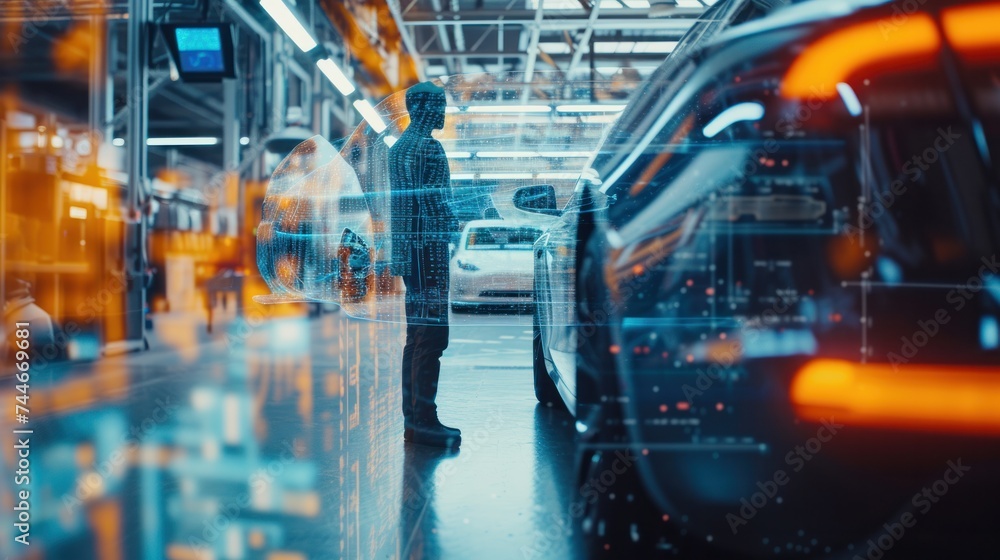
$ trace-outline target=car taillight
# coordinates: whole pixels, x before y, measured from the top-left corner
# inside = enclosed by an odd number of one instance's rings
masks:
[[[1000,434],[1000,368],[936,364],[859,363],[832,359],[815,359],[804,365],[797,373],[790,387],[790,398],[800,420],[817,421],[829,416],[847,424],[889,428],[989,434]]]
[[[468,262],[464,262],[460,259],[458,259],[457,264],[461,269],[469,271],[476,271],[480,270],[478,266]]]

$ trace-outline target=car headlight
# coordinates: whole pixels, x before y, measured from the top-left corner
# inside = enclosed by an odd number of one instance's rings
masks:
[[[480,270],[478,266],[468,262],[464,262],[460,259],[457,259],[457,264],[461,269],[469,271],[476,271]]]

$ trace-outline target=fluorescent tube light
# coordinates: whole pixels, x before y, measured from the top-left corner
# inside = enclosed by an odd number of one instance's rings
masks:
[[[382,133],[387,127],[385,122],[368,101],[364,99],[359,99],[352,104],[355,108],[368,123],[376,133]]]
[[[533,179],[533,174],[529,172],[522,173],[516,172],[501,173],[480,173],[480,179]]]
[[[158,138],[148,138],[146,142],[148,146],[213,146],[219,144],[219,139],[215,137],[162,137]]]
[[[520,158],[537,157],[539,153],[530,151],[481,151],[476,153],[476,158]]]
[[[465,110],[470,113],[551,113],[551,107],[547,105],[477,105],[475,106],[470,106]]]
[[[560,113],[610,113],[623,111],[626,106],[625,104],[567,104],[557,106],[556,111]]]
[[[568,158],[587,158],[591,156],[593,152],[579,151],[566,151],[564,152],[538,152],[541,157],[553,159]]]
[[[339,67],[335,63],[331,58],[325,58],[316,62],[317,66],[342,95],[348,96],[356,90],[355,86]]]
[[[260,5],[297,46],[304,52],[308,52],[317,47],[318,43],[302,23],[287,5],[280,0],[260,0]]]

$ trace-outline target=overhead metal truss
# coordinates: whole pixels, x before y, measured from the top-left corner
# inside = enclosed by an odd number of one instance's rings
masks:
[[[648,67],[658,65],[667,55],[667,51],[605,52],[592,48],[595,43],[634,42],[676,42],[704,12],[705,8],[678,7],[670,2],[666,12],[632,0],[579,0],[578,7],[559,0],[404,0],[389,0],[398,10],[404,36],[427,75],[488,70],[522,70],[530,77],[537,68],[569,75],[585,73],[587,65]],[[546,47],[556,44],[563,50],[557,53]],[[432,67],[439,72],[428,72]]]

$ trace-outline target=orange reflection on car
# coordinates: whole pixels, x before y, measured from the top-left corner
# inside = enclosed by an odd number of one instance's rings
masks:
[[[941,41],[934,21],[927,14],[917,13],[898,23],[879,20],[855,24],[832,32],[807,47],[792,63],[781,84],[781,95],[788,98],[827,100],[837,96],[836,84],[845,82],[862,71],[869,72],[889,67],[896,71],[933,65],[934,58],[940,47]]]
[[[817,359],[809,362],[798,371],[791,383],[790,398],[799,418],[812,421],[833,417],[836,421],[851,425],[918,430],[989,434],[1000,434],[1000,368],[948,365],[905,364],[895,367],[891,364],[864,364],[832,359]]]
[[[972,62],[992,62],[1000,60],[1000,34],[997,30],[997,22],[1000,22],[1000,3],[994,2],[949,8],[942,12],[942,24],[949,42],[962,58]]]

